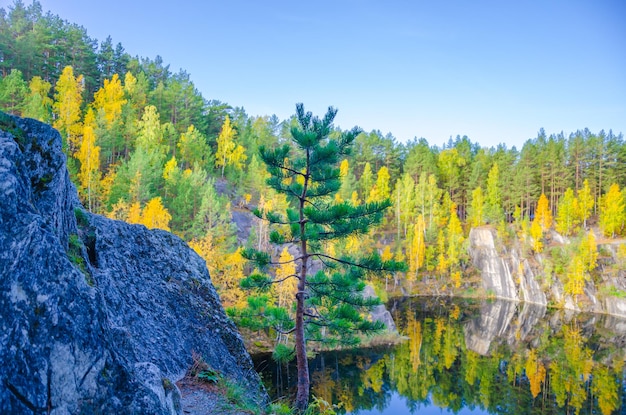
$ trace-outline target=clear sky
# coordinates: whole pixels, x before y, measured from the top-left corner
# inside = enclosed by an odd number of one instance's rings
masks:
[[[102,41],[110,34],[114,43],[121,42],[130,55],[154,58],[158,53],[174,72],[185,69],[203,96],[245,108],[249,115],[276,115],[283,120],[295,112],[295,102],[304,102],[305,108],[321,116],[330,104],[339,109],[335,123],[345,129],[357,125],[367,131],[377,129],[402,141],[421,136],[437,146],[457,135],[464,135],[486,147],[502,143],[519,147],[543,127],[548,134],[588,128],[594,133],[602,129],[626,133],[626,0],[439,1],[353,0],[315,1],[165,0],[40,0],[44,9],[85,27],[91,37]],[[13,4],[13,0],[0,0],[3,7]]]

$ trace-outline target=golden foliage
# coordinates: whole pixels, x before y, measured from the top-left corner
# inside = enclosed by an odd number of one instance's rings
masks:
[[[535,349],[531,349],[528,354],[528,357],[525,368],[526,375],[529,380],[531,393],[534,398],[536,398],[541,390],[541,384],[545,381],[546,373],[546,369],[542,362],[538,360],[537,352]]]
[[[123,105],[127,102],[124,98],[124,90],[117,74],[113,74],[112,79],[104,79],[104,84],[94,95],[94,102],[93,104],[96,110],[103,110],[107,126],[110,126],[118,119],[121,114]]]
[[[542,193],[538,201],[535,213],[534,221],[537,221],[540,226],[541,226],[542,232],[547,232],[551,228],[553,220],[552,214],[549,206],[549,202],[545,194]]]
[[[425,253],[426,248],[425,245],[425,224],[423,215],[420,214],[412,230],[411,237],[412,235],[409,253],[409,272],[406,278],[410,281],[415,281],[419,269],[424,265]]]
[[[189,242],[189,246],[205,260],[213,283],[220,296],[221,301],[224,307],[238,307],[244,305],[246,301],[246,295],[239,285],[240,281],[245,277],[244,272],[244,268],[246,261],[241,254],[240,248],[232,253],[225,253],[222,248],[216,245],[211,234],[207,233],[204,237],[198,240],[193,240]]]
[[[93,212],[95,208],[99,195],[100,174],[100,147],[96,145],[95,126],[95,116],[91,107],[86,114],[83,129],[83,136],[77,154],[77,158],[80,163],[80,169],[78,175],[79,184],[78,189],[79,193],[87,204],[89,211]]]
[[[78,140],[83,128],[80,123],[83,86],[82,75],[75,77],[71,66],[66,66],[63,70],[55,86],[55,90],[53,107],[56,117],[53,126],[60,131],[63,136],[67,141],[68,147],[70,154],[74,154],[79,144]]]
[[[278,306],[287,308],[289,312],[295,302],[295,297],[297,290],[297,284],[298,280],[295,275],[296,271],[296,265],[293,257],[286,246],[282,251],[279,260],[280,265],[276,270],[276,281],[279,281],[276,286],[276,291],[278,299]]]
[[[380,202],[390,197],[391,190],[390,189],[390,176],[388,168],[386,166],[382,166],[377,173],[377,179],[373,187],[370,192],[366,202]]]
[[[147,203],[142,212],[140,223],[151,229],[162,229],[168,231],[170,230],[169,223],[171,219],[171,215],[163,205],[160,197],[155,197]]]
[[[535,252],[540,253],[543,251],[543,232],[539,221],[536,216],[534,221],[533,219],[530,229],[530,235],[532,242],[532,248]]]
[[[626,202],[618,184],[615,183],[610,186],[609,190],[601,200],[599,223],[604,235],[610,237],[614,237],[622,232],[623,229],[626,222]]]

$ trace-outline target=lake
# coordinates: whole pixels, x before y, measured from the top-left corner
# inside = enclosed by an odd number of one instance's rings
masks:
[[[313,395],[338,405],[337,413],[348,414],[515,414],[603,414],[626,413],[624,386],[624,361],[626,345],[626,320],[606,315],[582,314],[505,301],[472,301],[443,298],[406,298],[389,301],[388,305],[400,332],[408,340],[396,345],[321,353],[310,361]],[[292,396],[295,392],[296,372],[295,365],[276,365],[268,354],[253,357],[273,399]]]

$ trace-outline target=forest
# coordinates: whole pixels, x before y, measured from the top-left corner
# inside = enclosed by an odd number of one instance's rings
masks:
[[[0,109],[10,114],[33,118],[52,124],[62,136],[70,173],[86,210],[131,223],[169,230],[182,238],[205,259],[225,307],[241,306],[247,297],[238,284],[251,270],[241,254],[244,247],[269,248],[268,226],[248,213],[253,209],[268,211],[286,207],[287,199],[266,186],[267,172],[259,157],[259,146],[274,147],[288,142],[295,118],[280,120],[274,115],[249,115],[243,108],[202,96],[185,70],[174,73],[159,55],[153,59],[129,56],[120,42],[115,45],[110,37],[100,42],[90,37],[85,28],[43,11],[38,1],[26,6],[20,0],[0,12]],[[415,294],[427,279],[440,292],[469,292],[467,240],[471,227],[493,226],[504,243],[520,240],[527,254],[546,252],[544,284],[559,278],[568,294],[581,295],[585,281],[598,276],[599,243],[625,236],[626,216],[626,143],[622,134],[610,130],[592,131],[582,128],[569,134],[540,130],[519,149],[505,145],[507,132],[502,130],[503,144],[487,148],[465,136],[457,136],[438,146],[418,137],[404,143],[377,130],[359,133],[352,153],[341,162],[341,187],[333,198],[353,204],[392,200],[382,226],[358,237],[329,242],[325,248],[332,252],[350,252],[357,247],[378,251],[383,258],[407,262],[408,272],[369,276],[381,297],[401,288]],[[564,246],[552,247],[555,232],[572,241]],[[618,269],[626,264],[626,245],[620,245]],[[288,261],[289,251],[276,252]]]

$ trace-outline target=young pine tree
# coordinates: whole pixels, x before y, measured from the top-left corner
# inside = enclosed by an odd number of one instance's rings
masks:
[[[368,321],[361,312],[379,303],[377,298],[366,298],[361,294],[365,286],[363,279],[367,271],[381,272],[405,269],[405,264],[392,261],[383,262],[378,254],[360,257],[335,257],[324,251],[325,243],[347,237],[366,233],[382,220],[384,211],[392,204],[388,199],[356,206],[349,201],[337,202],[334,195],[341,187],[340,163],[360,131],[356,128],[344,133],[330,135],[336,110],[331,107],[322,120],[305,111],[301,103],[296,106],[297,123],[291,130],[293,144],[271,149],[260,147],[260,154],[271,176],[266,183],[291,201],[291,207],[282,212],[256,212],[275,227],[270,236],[271,242],[279,244],[293,243],[299,246],[299,252],[293,260],[297,266],[297,273],[278,278],[255,272],[242,282],[243,287],[266,291],[279,280],[294,278],[297,282],[296,290],[290,294],[295,298],[296,310],[293,320],[287,310],[270,302],[270,296],[264,295],[249,298],[248,307],[243,310],[230,310],[232,315],[244,325],[257,328],[272,327],[280,333],[294,332],[297,367],[297,386],[296,409],[303,412],[308,404],[310,383],[306,350],[307,340],[335,344],[357,344],[357,333],[375,333],[383,328],[383,323]],[[259,266],[278,265],[280,260],[273,262],[269,254],[249,249],[244,256],[254,260]],[[321,269],[312,276],[310,271],[313,259],[319,263]]]

